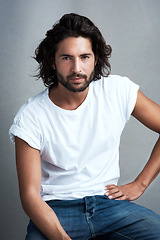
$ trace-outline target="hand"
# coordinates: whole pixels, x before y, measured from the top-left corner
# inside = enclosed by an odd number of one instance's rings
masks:
[[[109,199],[123,200],[127,200],[132,201],[140,197],[143,193],[145,189],[139,183],[135,181],[134,181],[130,183],[125,185],[120,186],[112,185],[107,185],[105,188],[105,195],[107,195]]]

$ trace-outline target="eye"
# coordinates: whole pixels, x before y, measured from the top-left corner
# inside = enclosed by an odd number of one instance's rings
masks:
[[[61,59],[63,60],[70,60],[70,57],[66,56]]]
[[[85,60],[85,59],[89,59],[91,57],[88,55],[82,55],[81,58]]]

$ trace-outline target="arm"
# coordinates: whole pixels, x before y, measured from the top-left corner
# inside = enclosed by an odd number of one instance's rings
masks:
[[[128,184],[121,186],[109,185],[105,187],[106,193],[105,193],[109,198],[113,199],[124,200],[126,199],[131,201],[136,199],[141,196],[146,189],[149,185],[156,177],[159,174],[160,170],[160,137],[159,137],[154,147],[150,157],[147,163],[142,171],[134,181]],[[138,93],[136,105],[132,114],[134,117],[147,127],[156,132],[160,134],[160,106],[149,99],[145,96],[143,94],[140,90]]]
[[[20,139],[16,137],[15,141],[16,149],[16,160],[19,185],[20,196],[23,208],[26,213],[45,236],[50,240],[59,240],[61,239],[66,240],[70,239],[62,227],[56,215],[52,209],[43,201],[40,195],[41,177],[41,168],[40,155],[39,151],[35,149],[30,147],[27,143]]]

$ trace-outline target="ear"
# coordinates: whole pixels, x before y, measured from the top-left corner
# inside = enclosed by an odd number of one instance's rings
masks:
[[[98,57],[96,55],[95,60],[95,65],[94,63],[95,67],[98,61]]]
[[[55,68],[55,62],[53,57],[51,60],[52,67],[55,71],[56,66]]]

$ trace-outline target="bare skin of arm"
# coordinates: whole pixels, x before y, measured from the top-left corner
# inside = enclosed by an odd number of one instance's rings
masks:
[[[66,233],[62,227],[56,215],[52,209],[43,201],[40,195],[41,177],[41,166],[40,155],[39,151],[31,147],[25,142],[17,137],[16,137],[15,141],[16,147],[16,161],[19,185],[20,196],[23,208],[26,213],[29,217],[46,237],[50,240],[69,240],[70,238]]]
[[[138,176],[134,181],[125,185],[119,186],[113,185],[109,185],[105,187],[106,192],[104,193],[111,199],[123,200],[127,200],[131,201],[136,199],[139,198],[150,184],[156,177],[159,174],[160,170],[160,137],[159,137],[153,149],[149,159],[147,163],[144,168]],[[138,93],[136,105],[132,114],[134,117],[147,127],[156,132],[160,134],[160,106],[149,99],[140,91],[138,91]]]

